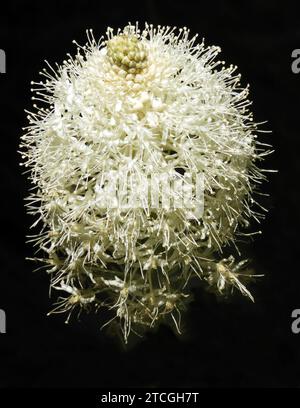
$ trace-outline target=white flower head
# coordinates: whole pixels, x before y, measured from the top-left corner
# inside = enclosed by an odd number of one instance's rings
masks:
[[[29,209],[43,225],[37,244],[46,254],[44,261],[48,264],[52,287],[67,294],[53,311],[60,312],[79,308],[88,309],[104,306],[111,309],[112,321],[119,322],[126,341],[131,329],[147,326],[151,327],[169,318],[179,331],[180,313],[189,299],[189,279],[201,279],[221,293],[234,286],[251,299],[251,294],[240,281],[242,262],[235,264],[233,257],[221,259],[224,247],[235,242],[237,236],[257,213],[251,210],[255,185],[265,178],[255,164],[268,152],[258,147],[256,140],[257,127],[249,110],[248,88],[242,88],[235,66],[224,67],[222,61],[218,61],[219,47],[207,47],[195,37],[190,38],[189,30],[147,25],[143,29],[131,24],[115,33],[109,27],[106,39],[95,40],[92,33],[88,30],[88,43],[82,47],[78,45],[76,57],[69,55],[62,65],[42,71],[44,82],[34,82],[35,99],[43,102],[43,107],[35,106],[35,112],[29,114],[29,126],[21,142],[24,165],[30,167],[31,180],[36,188],[30,198]],[[192,187],[201,174],[202,204]],[[189,193],[192,205],[188,206],[184,198]]]

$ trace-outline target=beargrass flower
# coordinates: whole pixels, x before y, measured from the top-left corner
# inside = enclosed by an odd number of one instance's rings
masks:
[[[179,333],[181,313],[190,299],[189,285],[192,280],[199,280],[223,296],[235,288],[253,301],[244,281],[248,274],[245,261],[236,261],[233,255],[223,257],[224,249],[234,248],[239,237],[244,234],[251,218],[259,218],[255,205],[254,192],[264,177],[257,164],[269,152],[256,139],[258,131],[249,108],[248,87],[242,88],[235,66],[226,67],[217,58],[221,48],[214,46],[207,47],[195,37],[190,38],[189,30],[147,25],[142,29],[130,24],[121,31],[108,28],[106,37],[96,41],[91,30],[87,31],[88,41],[84,47],[77,44],[77,54],[66,59],[61,65],[42,70],[44,81],[32,83],[36,102],[33,113],[28,113],[29,125],[25,130],[21,144],[22,162],[28,169],[34,188],[27,205],[30,213],[36,216],[35,224],[41,224],[41,233],[32,238],[43,256],[35,258],[44,262],[51,277],[51,287],[60,293],[53,313],[67,312],[67,322],[72,311],[109,309],[112,315],[108,323],[118,322],[126,342],[131,330],[139,334],[143,328],[151,328],[163,321],[171,321]]]

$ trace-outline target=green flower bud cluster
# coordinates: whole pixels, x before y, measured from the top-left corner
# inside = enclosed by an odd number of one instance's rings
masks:
[[[107,42],[107,54],[109,58],[111,63],[117,66],[126,72],[133,75],[141,73],[147,65],[147,53],[144,44],[139,40],[137,36],[133,35],[129,35],[123,34],[114,37]]]

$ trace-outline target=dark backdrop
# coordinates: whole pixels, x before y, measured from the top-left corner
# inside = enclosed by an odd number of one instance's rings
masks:
[[[0,334],[0,386],[46,387],[159,386],[167,385],[198,386],[300,386],[299,348],[300,336],[291,332],[291,311],[300,307],[299,250],[299,94],[300,76],[291,72],[292,50],[300,47],[299,13],[292,1],[174,1],[140,1],[136,3],[128,1],[27,1],[17,3],[13,0],[0,5],[0,47],[7,52],[7,74],[0,74],[0,203],[0,307],[7,313],[7,334]],[[279,169],[279,173],[270,177],[264,188],[272,197],[266,202],[270,211],[262,225],[263,234],[247,247],[258,273],[264,273],[265,277],[250,287],[256,299],[255,305],[237,294],[230,301],[220,302],[211,294],[195,289],[195,298],[186,317],[185,335],[180,339],[167,327],[163,326],[155,333],[147,334],[143,341],[125,351],[112,339],[99,330],[99,322],[95,316],[87,316],[69,326],[65,325],[63,317],[45,317],[51,306],[48,296],[48,277],[42,273],[32,273],[34,265],[25,261],[25,256],[32,256],[32,248],[24,242],[31,219],[24,213],[23,202],[28,186],[19,166],[17,150],[22,126],[26,125],[25,109],[31,109],[30,81],[38,79],[38,71],[44,67],[43,60],[62,62],[66,53],[75,51],[72,40],[85,43],[85,28],[93,28],[96,37],[104,33],[107,26],[118,27],[137,20],[166,25],[187,26],[206,38],[207,43],[222,46],[222,59],[229,63],[237,64],[242,75],[243,84],[251,83],[251,95],[256,121],[269,120],[264,127],[274,132],[266,138],[275,146],[275,153],[266,160],[264,167]]]

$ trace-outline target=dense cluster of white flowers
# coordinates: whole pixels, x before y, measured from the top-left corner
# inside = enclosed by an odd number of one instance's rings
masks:
[[[235,243],[236,238],[249,223],[250,218],[259,216],[250,206],[254,203],[253,189],[264,177],[255,164],[268,152],[256,140],[257,128],[249,111],[248,88],[242,88],[234,66],[224,67],[222,62],[215,60],[221,48],[213,46],[209,47],[189,36],[189,30],[146,25],[144,29],[131,25],[114,33],[109,27],[106,39],[96,40],[88,30],[88,43],[82,47],[78,45],[76,57],[71,56],[60,66],[43,71],[44,81],[34,83],[35,100],[45,102],[28,116],[30,124],[22,138],[23,164],[29,167],[31,181],[36,187],[29,200],[28,209],[43,226],[41,233],[35,238],[37,247],[46,253],[45,261],[51,276],[51,286],[65,294],[53,312],[72,311],[77,306],[84,309],[107,307],[113,312],[112,321],[119,321],[126,341],[131,329],[139,332],[139,327],[152,327],[161,321],[170,318],[178,330],[181,312],[189,298],[188,281],[193,278],[201,279],[220,293],[226,293],[228,288],[236,287],[252,299],[251,294],[239,280],[244,262],[236,263],[232,256],[226,259],[222,256],[223,247]],[[198,218],[190,209],[160,205],[154,208],[146,201],[135,207],[102,206],[99,201],[105,190],[101,177],[111,171],[123,178],[133,174],[138,178],[152,174],[203,175],[204,211]],[[174,189],[163,191],[174,200]]]

